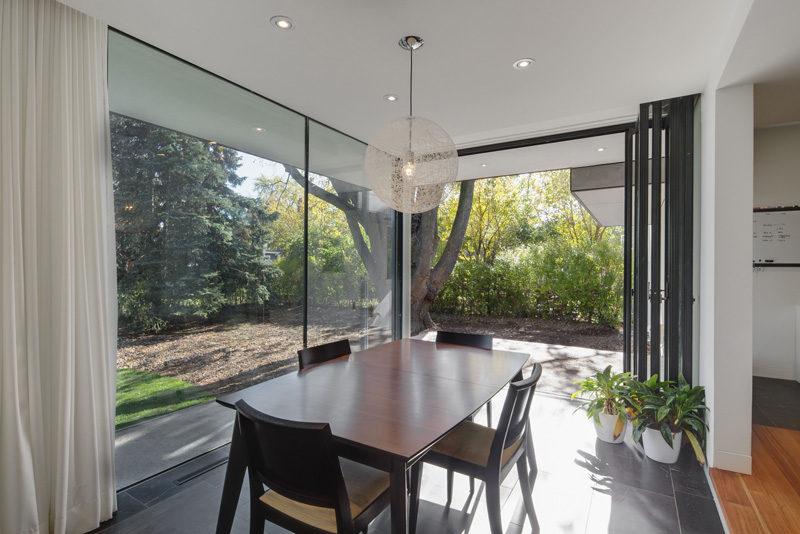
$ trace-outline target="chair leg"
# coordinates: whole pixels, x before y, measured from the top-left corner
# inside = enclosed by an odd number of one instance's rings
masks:
[[[491,534],[503,534],[501,515],[500,490],[500,486],[499,481],[491,481],[487,480],[485,486],[486,490],[487,508],[489,519]]]
[[[528,475],[527,464],[525,455],[520,457],[517,463],[518,479],[519,477],[520,486],[526,511],[534,532],[538,532],[539,530],[538,520],[536,516],[532,498],[532,489]]]
[[[454,479],[454,471],[451,469],[447,469],[447,498],[446,503],[448,506],[451,502],[452,498],[453,485]]]
[[[487,414],[487,422],[489,427],[492,427],[492,407],[491,400],[486,404]]]
[[[251,498],[250,507],[250,521],[249,534],[263,534],[265,529],[265,519],[261,512],[260,508],[259,510],[257,499],[255,503]]]
[[[417,462],[411,469],[411,483],[409,487],[411,495],[409,506],[409,530],[410,534],[414,534],[416,530],[417,521],[419,509],[419,504],[423,462]]]
[[[529,477],[531,483],[534,483],[538,472],[538,466],[535,453],[534,445],[530,428],[526,432],[526,451],[527,461],[530,466]]]

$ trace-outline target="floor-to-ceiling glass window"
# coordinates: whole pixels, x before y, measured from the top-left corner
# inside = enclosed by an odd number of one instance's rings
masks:
[[[366,145],[341,133],[311,121],[309,128],[309,153],[308,274],[308,343],[313,345],[333,337],[349,339],[353,351],[389,341],[392,336],[392,293],[394,256],[393,229],[394,213],[371,192],[365,179],[363,163]]]
[[[296,370],[296,351],[307,341],[309,346],[347,336],[355,348],[391,339],[392,298],[393,214],[366,189],[362,171],[364,145],[277,104],[113,30],[109,34],[109,95],[116,223],[119,320],[117,411],[117,487],[122,487],[193,457],[224,445],[230,438],[233,413],[210,402],[217,396]],[[306,157],[311,158],[312,179],[306,192]]]

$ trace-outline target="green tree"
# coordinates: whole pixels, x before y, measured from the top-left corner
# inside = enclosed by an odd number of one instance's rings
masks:
[[[538,219],[537,223],[541,228],[549,225],[553,235],[572,243],[590,246],[600,242],[608,237],[613,240],[622,236],[621,229],[602,227],[571,193],[570,189],[569,170],[565,169],[534,174],[529,189],[530,198],[533,199],[532,211]]]
[[[309,242],[310,262],[314,262],[316,253],[339,243],[344,247],[354,269],[365,270],[369,278],[370,293],[379,301],[387,297],[391,289],[391,282],[388,277],[389,266],[388,262],[392,237],[391,228],[391,211],[382,207],[374,208],[369,206],[370,195],[367,190],[337,179],[312,174],[308,185],[309,195]],[[277,199],[283,198],[286,192],[305,187],[305,177],[301,170],[289,165],[284,165],[285,175],[273,177],[260,177],[257,186],[260,195],[267,204],[280,212],[278,225],[282,228],[298,228],[302,234],[302,202],[298,201],[299,210],[295,213],[290,209],[281,208]],[[315,246],[314,235],[319,235],[320,240]],[[353,250],[358,255],[358,262],[353,254]],[[323,243],[324,239],[330,239],[330,243]]]
[[[464,314],[572,319],[615,325],[620,321],[623,253],[621,229],[601,227],[572,195],[569,188],[569,170],[479,180],[475,186],[473,207],[459,260],[431,307],[434,311]],[[453,225],[453,193],[444,200],[439,213],[439,227],[446,229]]]
[[[275,266],[265,258],[264,251],[270,236],[269,225],[274,218],[260,203],[236,193],[233,188],[244,180],[235,173],[240,163],[236,151],[188,135],[116,114],[111,115],[111,132],[116,221],[118,286],[121,317],[130,327],[157,330],[169,324],[204,318],[217,312],[224,304],[247,303],[265,304],[269,299],[268,283],[278,274]]]
[[[530,195],[531,174],[518,176],[505,176],[477,181],[474,189],[472,207],[459,258],[465,261],[478,261],[489,264],[493,264],[498,255],[504,250],[530,240],[531,229],[528,223],[534,203]],[[439,222],[443,235],[448,235],[458,206],[458,197],[452,189],[444,198],[438,214]]]

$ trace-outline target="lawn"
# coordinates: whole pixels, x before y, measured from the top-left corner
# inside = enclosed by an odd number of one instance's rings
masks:
[[[168,413],[193,405],[213,400],[206,390],[200,387],[190,384],[179,379],[131,369],[117,368],[116,410],[116,429],[120,429],[149,418]]]

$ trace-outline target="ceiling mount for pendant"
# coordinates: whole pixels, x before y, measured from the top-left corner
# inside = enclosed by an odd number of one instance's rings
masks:
[[[402,48],[408,51],[416,50],[424,44],[424,40],[418,36],[405,36],[399,40],[398,45]]]

